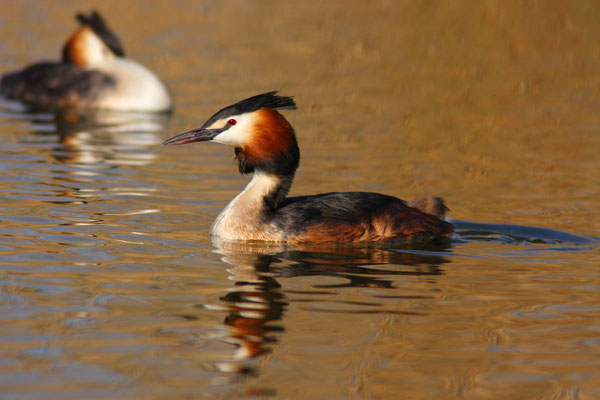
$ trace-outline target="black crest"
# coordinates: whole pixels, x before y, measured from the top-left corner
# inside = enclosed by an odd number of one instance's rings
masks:
[[[255,111],[263,108],[278,109],[290,109],[295,110],[297,107],[292,97],[279,96],[277,95],[278,91],[272,91],[267,93],[257,95],[246,99],[222,109],[216,113],[204,123],[203,128],[210,126],[216,121],[222,119],[232,116]]]
[[[111,50],[114,54],[120,57],[124,57],[125,54],[123,46],[120,40],[110,29],[100,14],[96,11],[92,11],[87,17],[85,14],[79,13],[75,17],[81,24],[89,26]]]

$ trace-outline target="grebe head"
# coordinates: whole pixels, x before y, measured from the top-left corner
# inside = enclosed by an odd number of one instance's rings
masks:
[[[77,14],[76,18],[82,25],[67,41],[64,46],[62,54],[63,62],[77,65],[81,67],[88,67],[100,64],[104,62],[112,60],[118,57],[124,57],[124,49],[119,39],[109,28],[98,12],[94,11],[88,16],[81,14]]]
[[[287,120],[276,109],[296,109],[296,105],[292,97],[279,96],[273,91],[248,98],[218,111],[199,128],[178,135],[164,142],[163,145],[178,145],[201,141],[211,141],[228,145],[234,147],[240,173],[245,174],[258,171],[280,175],[293,175],[298,166],[300,155],[296,137],[293,129]]]

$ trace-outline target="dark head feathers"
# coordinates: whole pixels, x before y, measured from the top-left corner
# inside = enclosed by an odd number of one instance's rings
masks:
[[[281,96],[277,95],[278,91],[272,91],[262,94],[256,95],[241,101],[232,106],[237,108],[242,112],[251,112],[262,108],[279,109],[296,109],[296,105],[292,97]]]
[[[278,109],[290,109],[295,110],[297,107],[292,97],[279,96],[277,95],[278,91],[271,91],[271,92],[260,94],[246,99],[222,109],[216,113],[204,123],[203,128],[210,126],[216,121],[222,119],[232,116],[250,112],[253,112],[263,108]]]
[[[79,13],[75,17],[81,24],[89,26],[111,50],[114,54],[120,57],[124,57],[125,55],[124,48],[120,40],[110,29],[100,14],[96,11],[92,11],[87,17],[85,14]]]

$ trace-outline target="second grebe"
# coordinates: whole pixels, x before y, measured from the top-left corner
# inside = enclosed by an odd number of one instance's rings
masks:
[[[0,94],[9,99],[13,99],[44,108],[106,109],[155,112],[168,111],[172,108],[172,101],[168,89],[155,74],[137,62],[125,58],[124,49],[119,39],[109,28],[99,13],[94,11],[88,16],[79,13],[76,18],[82,25],[66,42],[63,49],[61,62],[42,62],[31,65],[22,70],[6,74],[0,82]]]
[[[177,145],[200,141],[213,141],[234,147],[240,174],[255,173],[247,187],[220,213],[211,228],[211,235],[226,240],[255,240],[297,243],[304,242],[352,242],[412,240],[447,237],[453,232],[453,225],[442,219],[447,209],[440,198],[429,197],[412,207],[402,200],[382,194],[361,192],[329,193],[287,198],[300,158],[299,150],[294,130],[287,120],[276,110],[281,109],[296,109],[296,104],[292,98],[279,96],[274,91],[245,99],[219,111],[206,121],[202,127],[178,135],[164,142],[164,145]]]

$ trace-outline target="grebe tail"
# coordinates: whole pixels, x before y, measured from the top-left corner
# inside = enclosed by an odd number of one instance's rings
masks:
[[[104,109],[142,111],[168,111],[173,107],[169,91],[156,75],[140,64],[125,57],[125,52],[120,40],[111,30],[98,12],[94,11],[88,16],[78,13],[76,18],[81,24],[78,30],[68,38],[62,50],[62,58],[60,62],[40,62],[3,76],[0,82],[0,94],[7,98],[21,101],[37,107],[55,109],[69,108],[88,109]]]
[[[254,173],[252,180],[246,187],[217,217],[211,228],[211,235],[226,240],[238,240],[247,241],[258,240],[296,243],[317,242],[360,242],[417,240],[448,237],[453,231],[453,225],[443,219],[447,209],[442,199],[434,198],[412,207],[398,198],[381,194],[364,192],[330,193],[287,198],[300,158],[300,154],[294,129],[277,109],[296,109],[296,104],[291,97],[278,96],[274,91],[246,99],[220,110],[205,122],[200,128],[180,134],[164,142],[164,145],[177,145],[201,141],[210,141],[233,146],[240,174]]]

